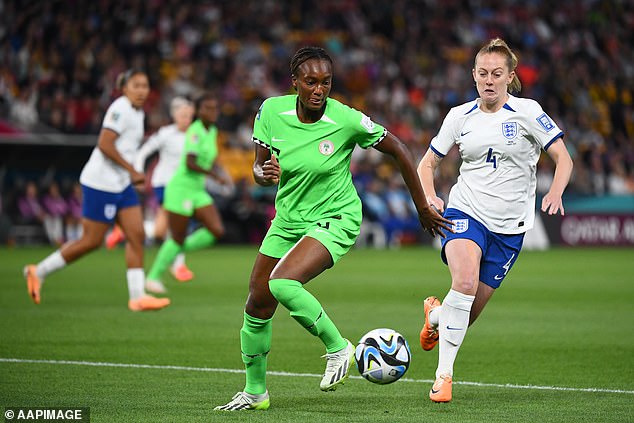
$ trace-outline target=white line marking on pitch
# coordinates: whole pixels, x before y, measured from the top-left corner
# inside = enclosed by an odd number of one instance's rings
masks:
[[[163,365],[133,364],[63,360],[42,360],[10,358],[0,358],[0,362],[9,363],[26,363],[41,364],[64,365],[72,365],[102,367],[134,368],[141,369],[174,370],[201,372],[230,373],[245,374],[245,370],[216,368]],[[560,391],[581,392],[605,393],[634,394],[634,390],[605,389],[601,388],[581,388],[531,385],[502,384],[459,381],[454,384],[483,387],[490,387],[518,389]],[[274,371],[268,371],[266,375],[293,377],[302,377],[321,378],[323,375],[304,373],[298,373]],[[404,378],[400,381],[414,383],[433,383],[433,380]],[[361,376],[349,376],[355,379],[361,379]]]

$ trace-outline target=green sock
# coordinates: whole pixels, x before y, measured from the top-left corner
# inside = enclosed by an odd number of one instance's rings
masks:
[[[149,272],[147,276],[147,280],[159,280],[165,271],[171,264],[178,253],[182,251],[182,246],[176,243],[173,239],[169,238],[162,244]]]
[[[294,280],[284,279],[274,279],[269,281],[269,288],[274,297],[285,307],[290,311],[291,316],[312,334],[319,337],[326,347],[328,353],[339,351],[347,345],[346,341],[342,336],[330,318],[326,314],[318,300],[304,288],[300,282]]]
[[[253,395],[258,395],[266,392],[266,379],[267,357],[271,345],[272,331],[272,319],[265,320],[256,318],[249,315],[245,311],[243,325],[240,332],[242,359],[245,365],[246,371],[246,383],[244,391]]]
[[[212,233],[205,228],[199,228],[187,237],[184,242],[184,251],[187,252],[193,251],[205,248],[213,245],[216,239]]]

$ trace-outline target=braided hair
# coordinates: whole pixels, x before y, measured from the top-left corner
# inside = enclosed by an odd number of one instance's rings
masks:
[[[324,49],[320,47],[311,46],[307,46],[299,49],[294,55],[291,60],[290,67],[292,75],[296,77],[298,76],[297,72],[300,65],[306,61],[310,59],[316,59],[325,60],[329,62],[332,67],[333,63],[331,58],[328,54]]]

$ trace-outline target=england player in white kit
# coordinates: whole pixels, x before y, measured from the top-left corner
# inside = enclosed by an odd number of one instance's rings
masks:
[[[421,346],[428,351],[439,343],[439,358],[435,382],[428,395],[433,402],[449,402],[452,397],[453,364],[467,329],[477,318],[490,298],[506,276],[518,257],[525,232],[533,226],[534,217],[537,162],[543,149],[551,156],[556,165],[553,182],[542,202],[541,210],[549,214],[564,213],[561,197],[572,172],[572,161],[563,142],[563,132],[535,100],[515,97],[509,93],[520,91],[521,85],[515,74],[518,59],[502,39],[493,39],[476,54],[473,76],[479,95],[478,99],[453,108],[446,116],[437,136],[432,139],[429,149],[419,164],[418,171],[428,202],[444,213],[444,217],[454,222],[453,231],[442,240],[441,258],[448,265],[452,280],[451,288],[442,303],[434,296],[424,300],[425,324],[420,335]],[[433,173],[438,164],[454,145],[458,146],[462,162],[457,182],[451,190],[446,208],[434,189]]]
[[[143,244],[144,240],[143,223],[140,204],[132,184],[143,183],[144,175],[134,169],[132,163],[144,134],[144,113],[142,108],[149,94],[149,84],[147,76],[143,71],[129,70],[118,77],[117,87],[122,90],[123,95],[114,101],[106,112],[97,144],[81,173],[80,180],[83,194],[82,217],[83,233],[81,238],[66,244],[36,265],[27,265],[24,270],[29,294],[37,305],[40,301],[40,293],[45,277],[99,247],[107,230],[116,220],[123,230],[129,240],[126,250],[127,278],[129,293],[128,308],[133,311],[156,310],[167,306],[171,302],[166,298],[155,298],[145,294],[144,288],[145,276],[143,266]]]
[[[175,97],[170,104],[170,113],[174,123],[162,127],[145,142],[138,151],[134,163],[135,169],[139,172],[143,172],[146,160],[154,153],[158,152],[159,159],[153,171],[151,182],[152,189],[159,205],[155,218],[153,228],[146,228],[146,237],[164,240],[167,234],[167,213],[163,208],[164,190],[179,164],[185,142],[185,134],[193,119],[194,113],[194,106],[192,102],[182,97]],[[186,266],[184,252],[176,257],[171,269],[172,273],[177,280],[184,282],[193,279],[193,274]],[[146,289],[151,292],[164,293],[163,290],[146,283]]]

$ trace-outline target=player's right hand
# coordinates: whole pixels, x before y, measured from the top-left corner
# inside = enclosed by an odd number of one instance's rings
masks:
[[[141,172],[135,171],[137,170],[132,170],[130,173],[131,181],[132,185],[140,185],[144,183],[145,179],[145,174]]]
[[[270,159],[264,162],[262,166],[262,175],[264,180],[272,184],[276,184],[279,183],[279,179],[281,174],[281,169],[278,161],[275,155],[271,155]]]

